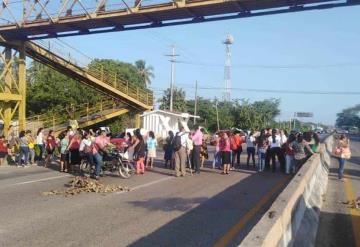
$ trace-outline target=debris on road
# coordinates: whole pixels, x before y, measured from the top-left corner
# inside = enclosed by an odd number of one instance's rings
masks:
[[[68,184],[69,188],[68,188],[64,190],[52,190],[48,192],[43,192],[42,194],[43,196],[56,195],[62,195],[67,196],[76,195],[82,193],[110,193],[119,191],[123,191],[125,192],[130,190],[129,188],[119,185],[105,185],[101,183],[98,181],[91,179],[87,177],[81,177],[77,176],[72,179]]]
[[[356,199],[355,199],[348,201],[342,203],[348,205],[349,205],[350,208],[356,209],[360,209],[360,197],[359,197]]]
[[[276,212],[277,211],[270,211],[268,214],[269,219],[270,218],[273,218],[275,216]]]

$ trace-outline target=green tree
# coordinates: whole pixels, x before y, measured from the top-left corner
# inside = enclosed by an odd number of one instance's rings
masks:
[[[198,97],[197,106],[197,115],[201,118],[196,120],[196,123],[207,128],[211,130],[215,130],[217,129],[216,122],[216,112],[215,101],[213,100],[207,99],[201,98],[203,97]],[[195,114],[195,100],[188,100],[186,103],[188,112],[191,114]],[[190,119],[189,124],[189,126],[193,127],[193,119]]]
[[[278,116],[280,112],[279,107],[280,101],[277,99],[269,99],[261,101],[256,101],[252,103],[247,100],[240,100],[228,102],[218,102],[218,109],[220,129],[228,129],[234,127],[245,129],[256,129],[258,130],[269,126],[273,126],[276,116]],[[217,100],[204,99],[199,96],[197,106],[197,114],[202,118],[196,122],[212,131],[217,130],[216,103]],[[186,102],[189,113],[193,114],[195,102],[193,99]]]
[[[147,66],[145,60],[139,60],[135,62],[135,67],[137,68],[138,72],[142,78],[143,79],[143,83],[147,86],[149,86],[151,83],[151,79],[153,79],[155,77],[153,72],[154,70],[155,69],[151,66]]]
[[[84,103],[94,103],[100,100],[100,94],[94,90],[85,86],[74,80],[48,67],[36,62],[32,62],[29,66],[27,76],[28,74],[27,101],[27,114],[29,115],[61,110],[72,104],[78,105]]]
[[[185,90],[184,92],[181,88],[177,88],[175,87],[173,91],[173,110],[179,112],[186,112],[187,110],[187,105],[185,97],[186,97]],[[169,88],[163,92],[163,95],[161,99],[159,99],[160,107],[161,110],[169,110],[170,106],[170,96],[171,92]]]
[[[356,105],[356,106],[344,109],[343,111],[337,114],[336,125],[336,126],[341,127],[356,127],[360,128],[360,115],[359,117],[360,109],[360,104]]]
[[[94,59],[88,66],[89,72],[93,71],[95,73],[99,76],[110,77],[113,81],[115,77],[119,80],[122,80],[136,86],[139,86],[146,89],[146,84],[142,75],[138,73],[138,69],[133,65],[129,63],[125,63],[117,60],[109,59]]]

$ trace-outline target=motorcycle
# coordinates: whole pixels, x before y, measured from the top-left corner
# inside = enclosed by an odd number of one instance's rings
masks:
[[[127,155],[127,153],[123,153],[118,151],[119,150],[114,150],[104,155],[103,156],[103,164],[100,173],[101,176],[105,175],[105,172],[116,173],[121,177],[126,179],[130,178],[134,173],[135,175],[135,169],[132,163],[128,160]],[[80,165],[80,169],[83,174],[88,174],[90,177],[90,175],[95,173],[95,166],[94,162],[88,162],[90,161],[86,158],[82,160]]]

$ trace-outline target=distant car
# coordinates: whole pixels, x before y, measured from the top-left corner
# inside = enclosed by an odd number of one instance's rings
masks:
[[[349,131],[342,129],[338,129],[337,128],[336,133],[341,134],[348,134],[349,132]]]

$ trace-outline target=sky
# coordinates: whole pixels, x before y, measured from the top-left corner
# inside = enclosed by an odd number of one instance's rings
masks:
[[[343,109],[360,103],[359,95],[319,95],[255,92],[244,91],[238,89],[262,89],[300,91],[335,91],[360,92],[360,7],[346,7],[326,10],[284,14],[187,25],[84,36],[61,38],[67,43],[92,58],[110,58],[132,63],[139,59],[143,59],[154,68],[155,77],[150,84],[158,98],[162,95],[162,91],[170,86],[170,63],[165,55],[171,53],[171,45],[175,44],[180,63],[176,63],[176,75],[175,84],[185,90],[187,99],[193,99],[195,94],[194,84],[198,81],[199,88],[198,95],[205,98],[221,98],[222,94],[220,89],[224,84],[225,46],[221,43],[229,33],[236,39],[232,47],[232,90],[231,99],[246,99],[253,101],[274,98],[281,98],[281,114],[277,120],[288,120],[296,112],[313,112],[314,117],[305,120],[327,124],[334,124],[337,113]],[[84,59],[84,64],[86,59],[79,56],[78,59]]]

